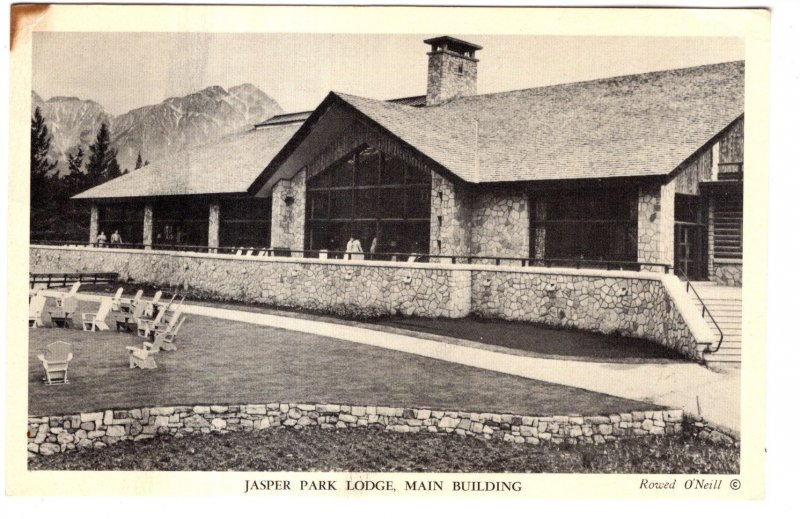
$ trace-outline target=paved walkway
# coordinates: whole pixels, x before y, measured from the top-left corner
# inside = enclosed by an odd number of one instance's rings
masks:
[[[628,364],[578,361],[513,355],[499,351],[447,343],[445,337],[440,341],[337,323],[325,322],[294,317],[205,306],[184,304],[183,309],[186,313],[231,320],[319,335],[428,357],[537,380],[570,386],[630,399],[649,402],[673,408],[680,408],[693,415],[699,414],[709,422],[736,432],[740,430],[739,392],[740,388],[738,368],[721,373],[712,371],[700,365],[688,363],[652,363]],[[99,300],[99,296],[87,295],[78,295],[85,300]]]

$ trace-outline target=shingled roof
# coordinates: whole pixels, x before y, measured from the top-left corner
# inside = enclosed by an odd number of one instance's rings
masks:
[[[265,166],[286,143],[298,128],[299,123],[276,126],[234,134],[213,145],[193,147],[97,186],[75,196],[78,199],[103,199],[183,195],[220,194],[243,194]]]
[[[744,62],[733,62],[460,98],[444,104],[419,108],[336,93],[337,97],[464,180],[472,183],[667,175],[744,112]]]

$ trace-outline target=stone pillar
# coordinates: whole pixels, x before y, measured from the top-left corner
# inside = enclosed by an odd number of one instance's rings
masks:
[[[286,248],[294,250],[300,250],[304,249],[305,227],[305,200],[306,196],[305,183],[306,175],[305,170],[301,170],[291,179],[281,179],[273,186],[272,195],[271,242],[271,248]],[[302,253],[297,253],[292,255],[302,257]]]
[[[546,252],[546,228],[543,226],[537,226],[535,229],[534,244],[534,252],[533,257],[536,259],[541,259],[545,258]],[[547,217],[547,201],[536,199],[534,202],[534,222],[545,221]]]
[[[90,225],[89,234],[89,242],[93,244],[97,241],[99,222],[99,208],[97,204],[92,204],[91,209]]]
[[[149,203],[144,205],[143,233],[142,242],[147,250],[151,249],[153,238],[153,209],[152,204]]]
[[[661,263],[673,266],[674,258],[674,220],[675,188],[674,180],[663,185],[656,183],[641,186],[639,191],[638,204],[638,262]],[[655,267],[648,267],[644,270],[661,270]]]
[[[448,255],[465,256],[471,254],[469,246],[469,206],[465,190],[462,186],[458,186],[448,179],[432,171],[431,198],[430,247],[430,253],[436,255]],[[441,259],[442,262],[451,262],[447,259]],[[462,259],[458,262],[467,262]]]
[[[220,220],[220,202],[212,202],[209,206],[209,219],[208,242],[209,252],[216,253],[219,246]]]

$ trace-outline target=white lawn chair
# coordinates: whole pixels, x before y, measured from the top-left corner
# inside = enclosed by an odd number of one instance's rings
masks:
[[[235,253],[236,256],[241,256],[242,254],[242,249],[237,249]]]
[[[155,332],[154,345],[157,350],[174,351],[177,349],[174,342],[184,321],[185,321],[186,317],[179,314],[179,319],[175,325],[169,328]]]
[[[113,300],[110,298],[102,298],[98,313],[82,313],[82,323],[84,331],[108,331],[109,327],[105,321],[113,305]]]
[[[139,289],[136,293],[132,299],[128,298],[121,298],[119,306],[120,306],[119,311],[125,313],[133,313],[134,310],[139,304],[143,295],[143,290]]]
[[[111,310],[116,312],[121,310],[121,306],[122,300],[122,296],[124,289],[120,287],[112,298],[112,305]]]
[[[153,299],[149,302],[147,302],[145,306],[144,315],[148,317],[153,317],[155,307],[159,303],[162,296],[162,291],[159,290],[154,294]]]
[[[137,332],[140,337],[146,337],[150,336],[157,325],[163,323],[166,314],[170,309],[175,299],[176,295],[173,295],[172,299],[165,305],[160,306],[158,314],[153,318],[142,317],[137,320]]]
[[[141,369],[155,369],[157,366],[153,355],[158,352],[152,343],[144,342],[141,348],[130,346],[126,347],[129,354],[129,368],[133,368],[137,367]]]
[[[73,317],[77,309],[77,299],[74,295],[57,300],[56,307],[48,311],[51,321],[56,327],[67,328],[71,327],[73,323]]]
[[[131,327],[137,324],[138,320],[142,317],[146,308],[147,304],[141,301],[132,307],[132,312],[117,312],[115,318],[117,331],[123,330],[127,332],[131,331]],[[140,296],[142,291],[138,291],[137,296]]]
[[[29,327],[34,328],[45,326],[42,319],[46,302],[46,297],[38,294],[33,296],[29,303]]]
[[[45,373],[44,381],[47,385],[58,384],[68,384],[68,366],[73,357],[72,346],[68,343],[61,341],[57,341],[47,345],[43,354],[36,355],[42,363]]]
[[[174,297],[164,309],[163,313],[160,312],[156,319],[151,321],[145,320],[141,320],[144,329],[139,329],[139,336],[153,340],[156,333],[170,329],[174,327],[180,317],[182,310],[182,306],[185,299],[184,297],[177,305],[173,306]]]

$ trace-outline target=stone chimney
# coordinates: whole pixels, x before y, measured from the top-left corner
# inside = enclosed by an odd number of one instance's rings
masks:
[[[478,61],[475,57],[475,52],[483,48],[468,42],[447,36],[443,36],[425,40],[423,42],[432,46],[429,54],[426,105],[437,105],[458,97],[471,96],[477,94],[477,65]]]

